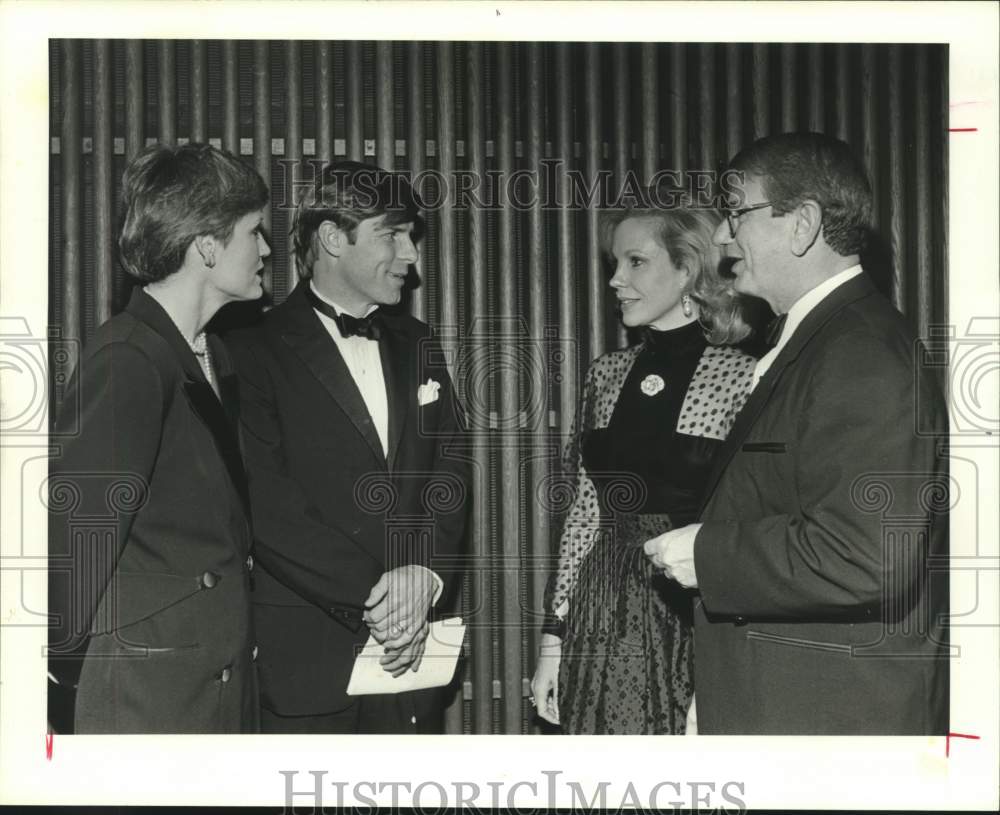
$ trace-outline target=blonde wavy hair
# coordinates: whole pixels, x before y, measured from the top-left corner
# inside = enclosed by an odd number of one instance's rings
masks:
[[[661,190],[656,190],[656,196],[647,200],[670,200],[678,205],[665,208],[626,207],[602,212],[599,220],[602,249],[610,259],[614,231],[623,221],[634,218],[655,220],[658,227],[654,233],[658,243],[666,249],[674,266],[687,269],[692,275],[686,292],[700,307],[699,319],[708,341],[714,345],[735,344],[749,336],[753,331],[745,318],[742,299],[720,274],[721,250],[711,239],[723,217],[716,209],[693,206],[691,196],[684,190],[671,190],[666,198]]]

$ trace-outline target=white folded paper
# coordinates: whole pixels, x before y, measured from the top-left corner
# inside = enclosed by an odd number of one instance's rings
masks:
[[[383,668],[379,661],[384,655],[384,648],[372,635],[356,659],[347,690],[347,695],[389,694],[447,685],[454,675],[466,628],[461,617],[454,617],[431,623],[422,662],[417,672],[407,670],[400,676],[395,678]]]

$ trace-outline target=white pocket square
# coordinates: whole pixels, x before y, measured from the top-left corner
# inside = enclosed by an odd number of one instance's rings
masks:
[[[425,384],[419,386],[417,393],[418,406],[423,406],[438,400],[439,397],[440,383],[430,378]]]

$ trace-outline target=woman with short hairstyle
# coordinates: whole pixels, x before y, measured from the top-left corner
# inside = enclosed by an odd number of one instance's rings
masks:
[[[237,385],[224,345],[204,329],[221,305],[260,298],[262,261],[270,252],[261,230],[268,191],[258,173],[235,156],[202,143],[146,149],[126,170],[123,182],[124,219],[118,247],[124,268],[140,282],[124,311],[101,326],[87,345],[67,389],[51,439],[56,449],[50,467],[50,678],[63,689],[76,687],[75,733],[237,733],[257,730],[259,718],[250,604],[251,534],[246,479],[237,438]],[[50,720],[59,690],[50,690]]]

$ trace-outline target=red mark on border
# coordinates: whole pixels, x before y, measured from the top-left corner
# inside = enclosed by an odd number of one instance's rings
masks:
[[[51,761],[53,749],[54,737],[54,733],[46,733],[45,741],[46,743],[46,760]]]
[[[977,735],[973,735],[950,732],[946,735],[946,757],[949,757],[950,753],[950,742],[952,738],[961,738],[974,740],[978,740],[981,738]]]
[[[949,132],[976,132],[979,130],[976,128],[949,128]]]

